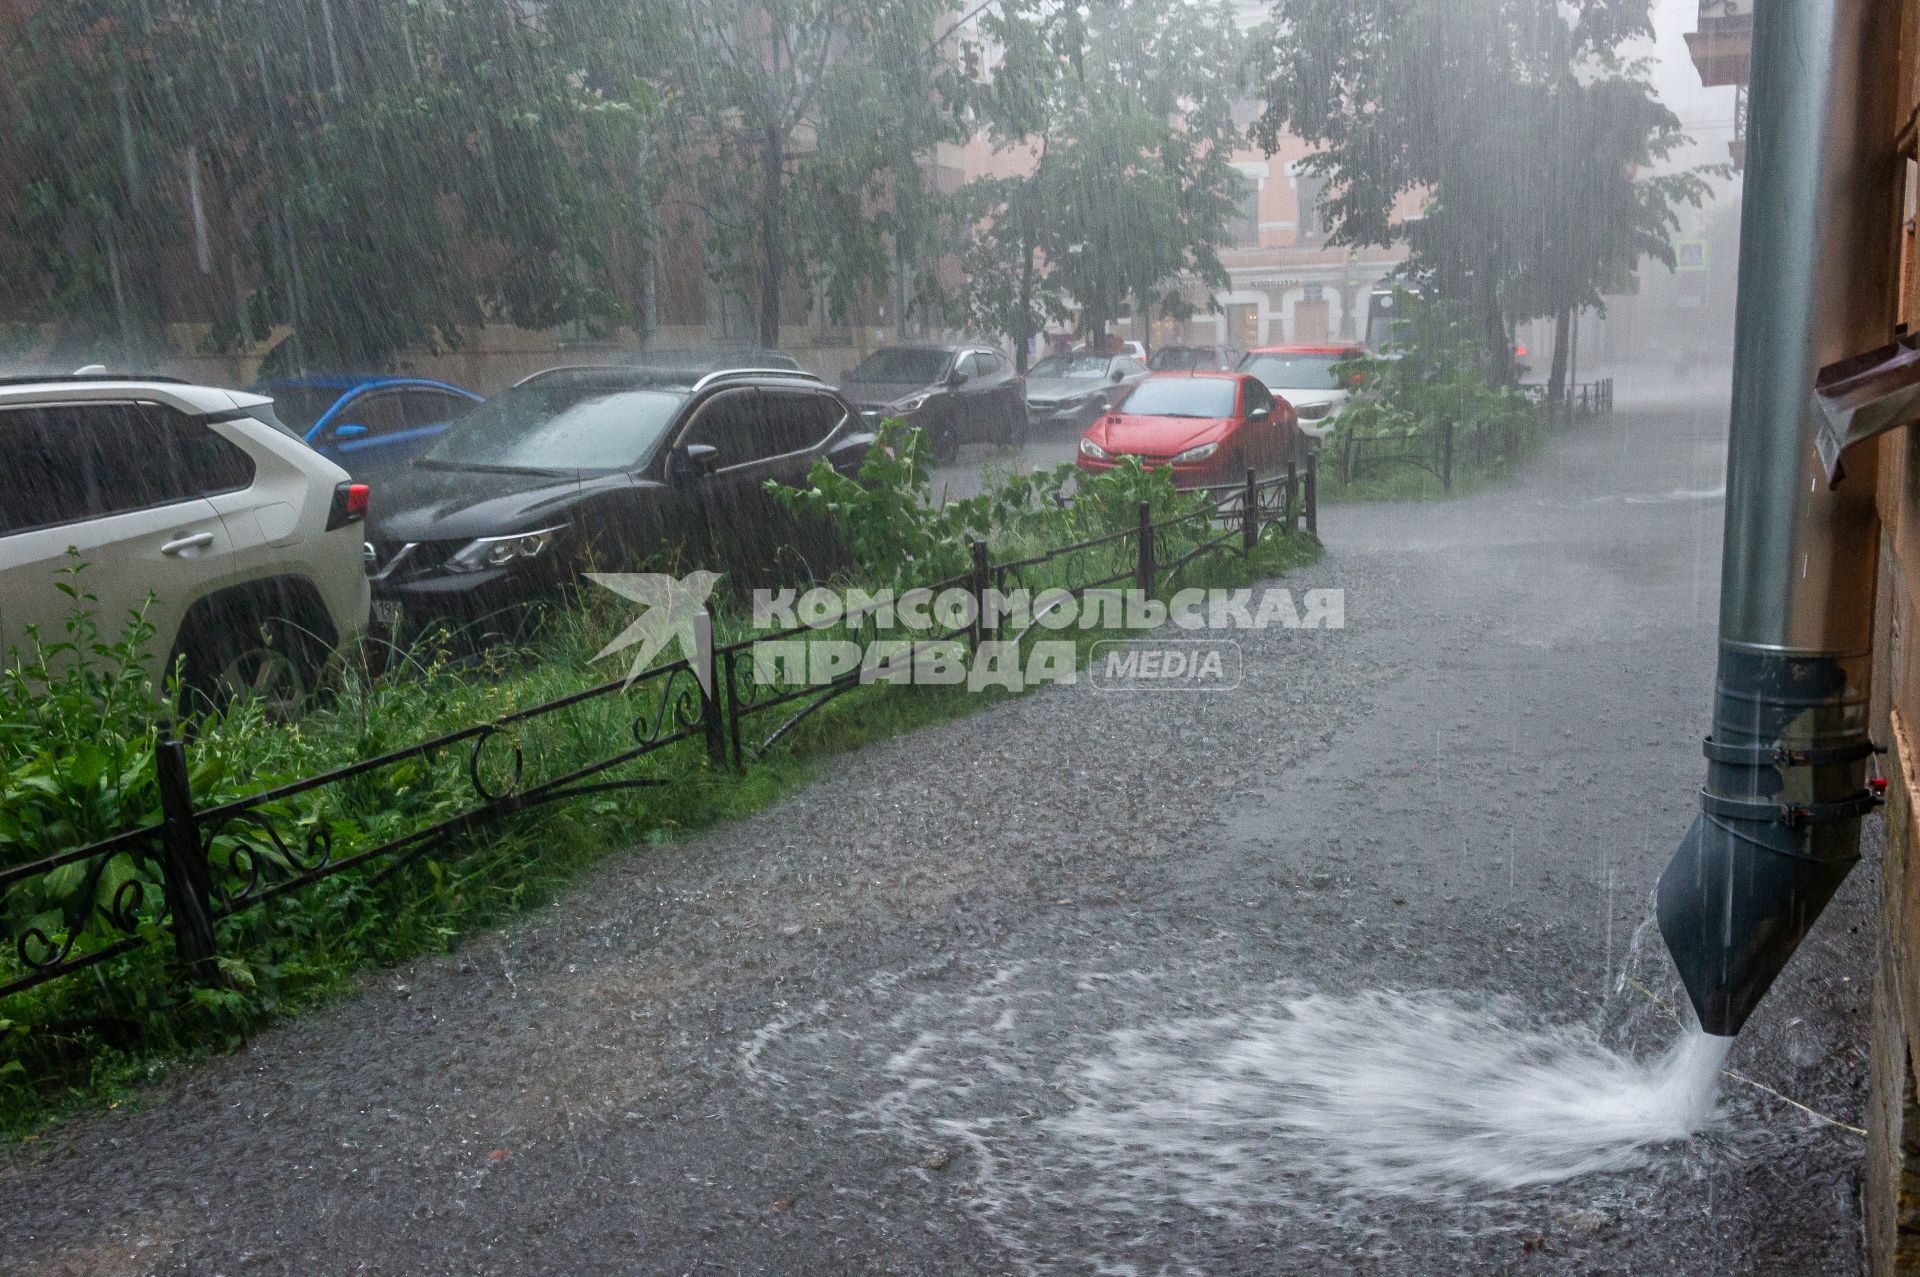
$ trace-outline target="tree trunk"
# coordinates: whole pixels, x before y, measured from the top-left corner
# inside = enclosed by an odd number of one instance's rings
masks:
[[[1016,372],[1024,377],[1030,364],[1030,349],[1033,336],[1032,307],[1037,230],[1035,210],[1031,198],[1021,200],[1020,241],[1021,259],[1018,294],[1014,353]]]
[[[1564,306],[1557,314],[1553,354],[1547,396],[1550,402],[1558,403],[1564,400],[1567,382],[1572,321],[1572,309]]]
[[[1504,313],[1499,300],[1498,274],[1490,262],[1483,270],[1480,288],[1489,379],[1496,385],[1503,386],[1512,383],[1513,348]]]
[[[782,217],[784,165],[783,140],[779,125],[771,121],[765,128],[761,236],[762,261],[758,332],[758,344],[767,350],[778,349],[781,323],[780,302],[783,270]]]

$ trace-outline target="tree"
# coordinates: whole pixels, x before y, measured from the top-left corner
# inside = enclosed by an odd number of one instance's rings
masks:
[[[929,222],[932,201],[919,160],[939,140],[959,140],[958,125],[943,88],[959,88],[959,72],[945,56],[941,25],[950,15],[947,0],[662,0],[671,35],[661,64],[674,136],[675,184],[700,210],[710,271],[737,295],[752,301],[759,344],[778,346],[786,290],[796,285],[807,302],[822,299],[839,316],[889,278],[888,241],[910,248]]]
[[[611,0],[588,0],[536,21],[514,0],[445,0],[432,4],[331,0],[286,5],[269,0],[76,0],[37,11],[8,57],[26,166],[19,238],[28,251],[0,280],[14,295],[38,293],[80,341],[98,334],[97,316],[114,316],[127,360],[141,359],[164,314],[159,266],[189,244],[209,293],[227,298],[216,344],[292,325],[292,363],[380,369],[400,350],[459,343],[463,331],[494,316],[528,326],[619,318],[623,308],[610,289],[609,230],[633,216],[631,169],[650,100],[643,83],[604,57],[635,20]]]
[[[1540,315],[1562,316],[1599,302],[1600,294],[1649,254],[1671,265],[1676,201],[1699,202],[1708,190],[1701,172],[1642,176],[1686,142],[1676,117],[1658,101],[1643,66],[1624,60],[1625,42],[1652,34],[1649,0],[1276,0],[1264,43],[1265,108],[1255,135],[1272,150],[1285,130],[1319,147],[1304,167],[1326,183],[1330,243],[1383,246],[1405,237],[1413,251],[1413,277],[1477,315],[1490,362],[1501,379],[1510,373],[1513,325]],[[1423,216],[1409,223],[1397,211],[1414,194],[1424,198]]]
[[[1047,316],[1064,316],[1077,306],[1081,331],[1096,341],[1126,306],[1189,314],[1188,284],[1225,285],[1218,254],[1242,182],[1230,159],[1240,133],[1233,114],[1241,86],[1238,29],[1229,6],[1220,3],[1162,4],[1147,0],[1096,0],[1080,6],[1002,6],[981,19],[985,42],[999,57],[971,104],[991,140],[1001,149],[1027,148],[1032,166],[1019,176],[979,180],[967,194],[970,223],[968,312],[980,325],[1010,335],[1022,366],[1031,336]]]

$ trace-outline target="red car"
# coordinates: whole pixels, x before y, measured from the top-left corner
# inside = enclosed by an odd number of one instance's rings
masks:
[[[1276,399],[1258,377],[1236,372],[1172,372],[1152,375],[1138,383],[1124,400],[1090,426],[1080,442],[1077,460],[1080,469],[1095,473],[1111,469],[1119,458],[1137,455],[1148,468],[1171,465],[1177,487],[1207,486],[1243,480],[1249,465],[1265,475],[1298,455],[1300,436],[1296,413],[1284,399]]]

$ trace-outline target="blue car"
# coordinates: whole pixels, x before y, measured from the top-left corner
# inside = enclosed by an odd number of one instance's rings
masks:
[[[451,425],[483,401],[481,396],[451,385],[422,378],[342,375],[313,375],[262,381],[255,390],[273,398],[275,415],[294,433],[355,476],[404,463],[421,454]]]

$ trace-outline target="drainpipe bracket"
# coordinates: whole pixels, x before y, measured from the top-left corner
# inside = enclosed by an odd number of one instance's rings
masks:
[[[1793,829],[1858,820],[1883,805],[1884,799],[1872,790],[1864,790],[1846,799],[1833,802],[1808,804],[1786,804],[1721,797],[1702,788],[1699,793],[1700,808],[1709,815],[1738,820],[1776,822]]]
[[[1882,347],[1827,366],[1816,377],[1813,405],[1816,424],[1815,445],[1830,487],[1837,487],[1844,476],[1841,453],[1859,442],[1920,422],[1920,335],[1909,333]]]
[[[1885,753],[1887,748],[1865,739],[1838,746],[1808,749],[1790,749],[1784,746],[1740,746],[1723,744],[1710,735],[1702,741],[1702,754],[1711,762],[1742,766],[1813,766],[1848,763]]]

